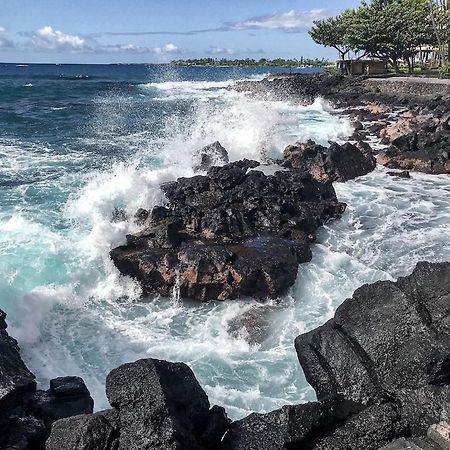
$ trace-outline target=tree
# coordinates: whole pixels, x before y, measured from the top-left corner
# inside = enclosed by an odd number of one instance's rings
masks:
[[[418,47],[428,45],[442,47],[441,42],[450,42],[450,13],[448,9],[448,0],[372,0],[371,2],[363,1],[360,7],[353,10],[349,10],[336,17],[315,22],[310,34],[314,41],[325,46],[337,49],[342,60],[349,51],[361,52],[363,56],[367,55],[388,60],[397,72],[400,72],[399,61],[403,60],[408,66],[410,72],[414,71],[414,62]]]
[[[352,32],[347,39],[353,48],[362,50],[368,55],[389,60],[396,71],[399,72],[399,60],[403,59],[407,64],[410,72],[414,70],[414,57],[419,46],[424,45],[433,45],[435,40],[429,8],[428,0],[373,0],[371,4],[364,3],[354,12],[353,19]]]
[[[345,60],[345,56],[352,50],[352,46],[348,42],[348,36],[352,22],[352,11],[348,10],[337,16],[322,20],[315,21],[313,26],[310,30],[309,33],[313,40],[317,43],[324,46],[334,48],[338,51],[341,60]]]

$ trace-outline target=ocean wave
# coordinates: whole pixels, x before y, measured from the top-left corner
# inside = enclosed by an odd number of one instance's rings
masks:
[[[313,261],[300,266],[297,282],[286,296],[265,306],[251,299],[224,302],[197,303],[151,297],[142,302],[140,286],[132,279],[121,276],[108,257],[110,249],[123,243],[126,235],[139,230],[132,217],[139,207],[149,208],[165,202],[160,183],[193,174],[194,152],[217,139],[228,149],[231,160],[250,158],[262,161],[268,156],[279,157],[287,144],[312,138],[320,143],[344,139],[353,132],[350,121],[334,114],[330,104],[319,98],[310,106],[254,99],[228,89],[220,82],[174,82],[134,87],[132,91],[107,90],[91,100],[89,121],[78,141],[60,147],[4,137],[0,142],[0,174],[5,180],[30,179],[40,173],[58,173],[61,178],[37,185],[15,186],[0,192],[2,208],[0,212],[0,306],[8,311],[12,334],[19,339],[24,358],[43,386],[52,378],[69,374],[84,376],[99,409],[107,407],[103,384],[108,371],[122,363],[146,357],[187,362],[214,402],[225,406],[233,418],[240,418],[251,412],[270,411],[284,404],[314,400],[314,394],[302,374],[293,347],[294,337],[323,323],[332,316],[337,306],[361,284],[405,274],[420,259],[450,259],[450,194],[447,177],[412,174],[413,179],[398,181],[379,168],[365,177],[335,186],[339,199],[350,204],[342,219],[323,226],[313,249]],[[230,331],[230,325],[243,314],[261,306],[268,331],[258,342],[248,343],[248,330]],[[124,210],[128,219],[114,222],[112,214],[116,207]],[[162,106],[155,99],[169,98]],[[155,126],[155,109],[161,113]],[[139,122],[140,128],[129,127]]]
[[[209,90],[214,89],[224,89],[229,87],[233,85],[235,81],[231,79],[224,81],[175,81],[153,82],[140,85],[143,88],[153,88],[158,89],[164,91],[173,91],[175,90],[187,92],[192,92]]]

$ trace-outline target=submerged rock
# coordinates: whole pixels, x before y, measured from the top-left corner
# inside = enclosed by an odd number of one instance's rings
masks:
[[[391,176],[408,179],[411,178],[410,172],[408,171],[388,171],[387,174]]]
[[[310,140],[305,143],[301,143],[288,146],[284,152],[284,158],[291,163],[292,167],[301,170],[309,172],[313,178],[319,181],[339,181],[344,182],[366,174],[374,170],[376,166],[376,160],[369,152],[363,153],[358,146],[348,143],[341,145],[333,143],[327,148],[317,144]]]
[[[248,343],[252,345],[260,343],[269,335],[270,325],[270,319],[269,317],[270,311],[273,307],[266,305],[262,306],[256,306],[241,314],[231,320],[228,326],[229,333],[234,336],[244,338]]]
[[[279,171],[267,176],[256,168],[260,165],[255,161],[243,160],[220,167],[212,167],[206,176],[196,176],[161,185],[169,203],[166,207],[155,207],[140,233],[127,237],[127,245],[111,250],[111,258],[122,274],[131,276],[140,281],[144,294],[157,293],[169,297],[175,288],[182,297],[200,300],[232,299],[244,296],[256,296],[262,298],[278,296],[295,282],[298,264],[311,260],[310,244],[318,227],[329,220],[339,218],[345,209],[345,205],[338,202],[332,184],[314,181],[309,174],[298,171]]]

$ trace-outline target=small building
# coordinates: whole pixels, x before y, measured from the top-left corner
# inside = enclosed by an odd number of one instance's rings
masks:
[[[387,60],[338,60],[336,64],[339,72],[343,74],[358,75],[370,75],[383,74],[387,73]]]

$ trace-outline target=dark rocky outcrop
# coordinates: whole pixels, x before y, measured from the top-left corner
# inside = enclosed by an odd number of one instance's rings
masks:
[[[174,289],[178,289],[181,297],[201,300],[220,299],[231,299],[243,296],[276,297],[293,284],[296,278],[298,264],[311,260],[310,244],[318,227],[329,220],[339,218],[346,206],[338,202],[332,184],[315,181],[307,172],[299,170],[293,171],[280,169],[273,175],[267,176],[256,168],[260,165],[255,161],[243,160],[220,167],[212,167],[206,175],[180,179],[162,186],[168,200],[168,206],[154,208],[140,233],[127,237],[127,245],[111,250],[111,258],[122,273],[140,280],[144,293],[156,292],[164,296],[170,296]]]
[[[408,134],[399,136],[392,140],[390,147],[386,150],[379,153],[377,159],[380,164],[392,169],[410,170],[433,174],[450,174],[450,131],[438,131],[426,129],[419,129]]]
[[[6,313],[0,310],[0,410],[4,410],[15,406],[21,399],[23,395],[29,392],[34,392],[36,388],[36,383],[34,375],[28,369],[21,358],[19,348],[16,340],[8,335],[7,330],[6,317]]]
[[[96,448],[104,450],[120,449],[135,450],[152,449],[195,450],[218,449],[222,438],[230,424],[223,408],[216,406],[211,408],[207,397],[189,367],[182,363],[173,363],[151,359],[147,359],[121,366],[107,375],[106,392],[113,409],[90,415],[82,415],[58,421],[53,425],[51,434],[46,445],[46,450],[86,450]]]
[[[194,154],[195,167],[193,168],[197,171],[206,171],[212,167],[227,164],[229,163],[229,158],[227,150],[221,145],[219,141],[213,143],[204,147],[200,150]]]
[[[22,360],[17,342],[6,331],[6,314],[0,310],[0,449],[22,450],[43,448],[45,440],[51,425],[55,420],[81,413],[91,413],[93,409],[93,401],[82,379],[75,377],[63,377],[50,380],[50,389],[46,391],[36,390],[35,376],[31,373]]]
[[[288,405],[266,414],[254,414],[230,424],[222,407],[210,407],[206,395],[187,366],[150,359],[124,365],[112,371],[107,379],[107,394],[113,409],[91,415],[83,415],[54,422],[46,450],[128,449],[265,450],[376,450],[382,447],[393,450],[398,448],[443,449],[448,443],[450,424],[441,421],[449,417],[450,405],[450,263],[419,263],[411,275],[394,282],[386,281],[363,286],[336,311],[336,316],[322,327],[298,337],[295,343],[299,358],[308,379],[316,391],[319,401],[300,405]]]
[[[339,181],[344,182],[366,174],[374,170],[376,166],[376,161],[374,157],[369,154],[365,154],[355,145],[348,143],[341,145],[333,143],[327,148],[317,144],[310,140],[305,143],[298,143],[293,145],[289,145],[284,151],[283,155],[285,160],[290,162],[293,167],[310,173],[313,179],[320,181]]]
[[[24,406],[27,411],[34,416],[44,421],[47,428],[49,428],[53,422],[59,419],[85,413],[92,413],[94,402],[83,380],[79,377],[60,377],[55,379],[50,380],[50,388],[46,391],[39,390],[24,397]]]
[[[411,275],[400,279],[395,283],[387,281],[364,286],[355,291],[353,298],[343,303],[337,310],[334,318],[321,327],[296,339],[296,350],[307,379],[315,389],[319,400],[325,399],[331,395],[341,394],[347,399],[366,405],[391,404],[398,411],[398,422],[401,428],[414,435],[426,433],[427,427],[440,419],[450,404],[450,263],[435,264],[419,263]]]
[[[316,75],[300,75],[296,74],[275,76],[258,82],[244,82],[236,84],[233,89],[251,92],[255,94],[310,103],[317,97],[325,98],[337,106],[346,108],[345,113],[353,119],[355,131],[350,139],[357,141],[359,149],[364,150],[364,142],[371,136],[377,135],[390,147],[385,151],[380,152],[377,158],[378,163],[392,169],[411,170],[434,174],[450,174],[450,99],[449,88],[443,84],[422,82],[418,79],[401,80],[369,79],[365,77],[355,77],[333,76],[325,73]]]

